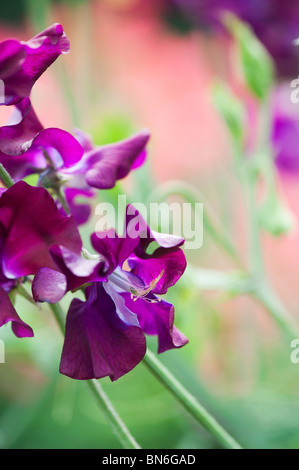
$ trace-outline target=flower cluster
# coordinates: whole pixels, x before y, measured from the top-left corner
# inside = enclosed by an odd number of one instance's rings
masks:
[[[0,162],[13,179],[15,184],[8,188],[1,188],[0,205],[0,326],[11,321],[13,333],[18,337],[33,337],[32,328],[21,319],[13,306],[11,292],[17,292],[22,282],[32,282],[32,294],[36,302],[56,303],[68,292],[83,291],[86,300],[72,299],[66,319],[66,330],[59,372],[76,379],[88,379],[108,376],[114,381],[131,370],[141,361],[146,351],[146,335],[157,335],[159,352],[183,346],[188,340],[174,325],[174,307],[160,297],[179,280],[186,267],[186,260],[181,247],[184,242],[182,238],[153,232],[133,206],[127,207],[123,234],[117,234],[114,229],[91,234],[91,243],[95,253],[89,254],[83,247],[78,227],[87,221],[91,213],[91,204],[76,205],[76,197],[83,196],[92,199],[98,190],[113,188],[117,180],[126,177],[130,171],[142,165],[146,157],[146,146],[150,136],[148,130],[142,130],[128,139],[112,144],[98,147],[93,144],[89,136],[77,129],[73,134],[58,128],[44,128],[35,113],[30,100],[31,89],[36,81],[60,54],[69,53],[70,45],[61,25],[54,24],[27,42],[10,39],[0,43],[0,79],[4,82],[5,96],[2,105],[15,108],[8,124],[0,128]],[[30,174],[39,174],[37,187],[31,186],[22,180]],[[148,249],[153,242],[157,248],[151,254]]]

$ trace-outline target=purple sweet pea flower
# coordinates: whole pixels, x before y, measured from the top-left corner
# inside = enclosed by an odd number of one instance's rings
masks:
[[[276,63],[278,72],[280,76],[292,76],[298,73],[299,54],[298,47],[294,46],[293,41],[299,37],[299,8],[297,0],[214,0],[169,0],[169,4],[188,18],[191,24],[202,28],[209,27],[217,31],[223,31],[223,26],[221,22],[221,16],[223,12],[228,11],[236,15],[242,20],[249,23],[257,36],[269,51]]]
[[[75,379],[88,379],[109,376],[111,380],[115,380],[131,370],[140,362],[146,351],[145,334],[158,336],[158,353],[187,344],[187,338],[174,327],[174,307],[156,295],[167,293],[168,288],[176,283],[186,268],[186,259],[180,247],[183,242],[182,238],[151,232],[140,215],[133,207],[129,205],[125,226],[125,235],[119,236],[111,229],[105,232],[95,233],[91,236],[92,246],[99,255],[95,255],[93,259],[81,259],[69,250],[58,246],[52,247],[51,252],[58,269],[50,273],[48,269],[42,268],[36,274],[32,288],[35,301],[56,302],[69,290],[89,284],[85,290],[86,300],[73,299],[67,315],[65,340],[62,353],[60,372]],[[144,248],[154,240],[161,246],[150,255],[146,253]],[[51,280],[51,288],[49,288],[49,276]]]
[[[8,292],[20,282],[24,276],[35,274],[39,268],[44,267],[55,269],[56,265],[49,251],[50,246],[58,244],[80,254],[82,245],[79,233],[74,222],[71,217],[63,217],[59,211],[53,199],[45,189],[33,187],[24,182],[19,182],[3,192],[0,198],[0,295],[0,326],[11,320],[14,333],[18,336],[33,336],[32,329],[20,319],[14,309],[8,297]]]
[[[276,166],[281,173],[298,176],[299,170],[299,151],[298,147],[299,127],[298,104],[294,103],[290,100],[290,88],[288,84],[282,84],[276,88],[273,94],[271,111],[272,117],[272,133],[271,135],[272,145]]]
[[[2,104],[9,105],[16,104],[24,98],[30,95],[31,89],[35,82],[44,72],[57,58],[61,54],[69,53],[70,47],[69,41],[64,32],[61,24],[53,24],[45,30],[26,42],[10,39],[5,40],[0,43],[0,79],[3,80],[5,89],[5,96]]]

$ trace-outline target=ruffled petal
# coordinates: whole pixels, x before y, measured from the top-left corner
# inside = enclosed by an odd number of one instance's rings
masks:
[[[83,149],[77,140],[68,132],[57,128],[47,128],[40,132],[33,141],[30,150],[32,152],[37,152],[41,153],[45,150],[48,154],[53,164],[56,169],[61,169],[70,167],[76,164],[81,158],[83,154]]]
[[[67,279],[68,290],[73,290],[87,283],[106,280],[109,266],[107,260],[102,257],[95,259],[86,259],[81,256],[81,254],[76,253],[63,246],[55,246],[50,247],[50,253],[56,264],[65,275]]]
[[[12,39],[8,39],[0,42],[0,53],[1,75],[1,80],[12,75],[20,68],[21,64],[26,56],[25,45],[20,43],[18,40]]]
[[[144,161],[145,155],[145,147],[149,139],[150,135],[148,131],[141,131],[141,132],[123,141],[95,148],[85,154],[84,158],[77,169],[72,170],[86,173],[86,181],[91,186],[100,189],[109,189],[115,186],[117,180],[126,177],[132,168],[140,165]]]
[[[54,245],[50,248],[50,253],[55,263],[56,270],[46,268],[42,268],[37,271],[32,284],[32,291],[35,302],[44,302],[55,303],[61,300],[68,291],[77,289],[88,283],[103,281],[107,279],[106,271],[108,267],[105,259],[99,259],[92,260],[83,258],[80,254],[74,252],[62,246]]]
[[[74,130],[74,134],[76,138],[80,144],[83,148],[85,153],[86,153],[95,148],[95,145],[93,144],[92,137],[80,129],[77,128]]]
[[[31,145],[34,138],[43,128],[36,115],[28,98],[25,98],[17,104],[8,125],[0,127],[0,150],[1,154],[5,154],[11,156],[16,156],[25,153]]]
[[[65,188],[65,194],[68,205],[73,216],[78,225],[81,225],[87,222],[90,217],[91,213],[91,208],[90,204],[84,203],[78,203],[77,200],[79,197],[83,197],[91,199],[95,196],[95,192],[90,188],[83,189],[79,188]]]
[[[89,293],[86,302],[76,299],[72,301],[66,318],[66,330],[59,372],[72,378],[81,380],[98,379],[108,375],[113,382],[130,371],[141,361],[146,351],[146,342],[143,334],[139,327],[130,325],[122,321],[117,315],[115,304],[100,284],[94,284]]]
[[[173,305],[163,300],[159,299],[152,295],[148,295],[146,299],[133,297],[127,293],[123,293],[122,295],[125,300],[125,304],[128,309],[137,314],[140,327],[145,334],[158,336],[158,353],[161,353],[167,350],[184,346],[189,341],[174,325],[174,309]]]
[[[134,274],[141,278],[145,285],[148,286],[152,285],[152,292],[158,294],[165,294],[169,287],[173,286],[180,278],[183,274],[186,268],[186,259],[183,251],[179,248],[173,248],[169,249],[159,248],[151,255],[145,254],[143,258],[140,258],[136,256],[132,256],[128,259],[128,263]]]
[[[5,104],[10,105],[15,104],[24,98],[29,96],[32,87],[36,81],[51,64],[56,60],[59,55],[69,52],[70,46],[69,41],[64,32],[61,24],[54,24],[25,43],[14,40],[8,40],[0,43],[0,79],[4,80],[5,90]]]
[[[0,198],[0,221],[2,225],[2,245],[1,249],[3,274],[8,278],[16,278],[35,273],[40,267],[57,268],[49,252],[49,248],[55,244],[65,246],[76,253],[80,253],[82,246],[81,239],[74,220],[70,217],[62,216],[53,199],[45,189],[30,186],[21,180],[3,193]]]
[[[182,237],[176,235],[170,234],[160,233],[150,229],[146,222],[143,218],[141,214],[133,205],[130,204],[127,206],[126,213],[127,220],[126,225],[128,234],[132,237],[131,232],[135,231],[135,232],[139,234],[139,247],[135,251],[140,257],[144,253],[148,247],[152,242],[156,242],[160,247],[168,249],[178,247],[183,245],[185,241]]]
[[[109,264],[109,268],[108,272],[109,274],[117,268],[117,266],[122,266],[129,256],[133,253],[134,249],[138,246],[139,240],[138,238],[132,238],[127,236],[119,237],[113,229],[109,230],[104,232],[96,232],[91,235],[91,242],[94,249],[106,259]]]

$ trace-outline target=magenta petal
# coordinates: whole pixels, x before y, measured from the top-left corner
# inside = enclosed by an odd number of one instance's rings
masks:
[[[140,327],[145,334],[158,336],[158,353],[161,353],[167,350],[184,346],[189,341],[174,325],[174,306],[167,302],[162,300],[159,301],[154,295],[147,296],[147,300],[143,298],[132,298],[130,293],[123,293],[122,295],[125,300],[126,307],[132,312],[136,313],[139,321]]]
[[[61,25],[57,24],[53,24],[33,38],[26,42],[21,42],[14,40],[10,40],[0,43],[0,79],[4,80],[5,88],[5,104],[10,105],[15,104],[25,97],[29,96],[31,89],[35,82],[42,74],[57,58],[61,54],[69,52],[70,45]]]
[[[71,273],[75,275],[83,278],[87,278],[92,275],[95,269],[103,262],[99,259],[93,260],[82,258],[80,254],[74,252],[62,246],[53,246],[50,251],[52,255],[55,260],[61,267],[63,266],[68,269]]]
[[[76,139],[68,132],[57,128],[48,128],[41,131],[33,141],[30,150],[32,151],[41,152],[46,150],[55,166],[57,169],[70,167],[76,164],[81,158],[83,154],[83,149]]]
[[[49,61],[50,57],[55,60],[59,54],[67,54],[70,50],[70,43],[61,25],[57,23],[54,23],[27,42],[27,46],[35,49],[41,45],[45,46],[45,50],[42,51],[45,53],[42,58],[44,61],[44,65],[50,66]],[[49,49],[50,46],[53,49]]]
[[[42,152],[38,152],[32,153],[29,149],[29,151],[21,155],[13,156],[4,154],[0,152],[0,162],[4,167],[13,179],[16,182],[21,180],[27,176],[37,171],[37,169],[44,169],[46,165],[44,157]]]
[[[140,239],[136,238],[124,237],[119,237],[113,229],[106,232],[99,232],[91,234],[91,242],[94,249],[103,256],[108,261],[109,267],[109,274],[118,266],[122,266],[127,259],[138,245]]]
[[[138,156],[134,162],[131,167],[131,170],[137,169],[138,168],[144,164],[146,160],[147,156],[147,151],[145,148]]]
[[[39,121],[33,109],[30,101],[28,98],[24,98],[21,102],[18,103],[9,124],[0,128],[0,152],[4,154],[16,156],[22,154],[30,147],[32,139],[44,128]]]
[[[168,249],[178,247],[184,244],[185,239],[176,235],[161,233],[155,231],[150,229],[140,213],[133,205],[129,204],[126,210],[127,218],[126,222],[127,232],[130,237],[130,227],[134,230],[139,232],[140,244],[140,250],[137,251],[139,256],[139,251],[144,253],[150,243],[155,241],[160,247]],[[137,224],[137,228],[133,227]]]
[[[60,301],[66,293],[67,289],[67,281],[65,275],[59,272],[49,268],[44,267],[39,269],[36,274],[33,281],[32,286],[32,291],[33,297],[36,302],[43,302],[56,303]]]
[[[14,334],[18,337],[32,337],[34,336],[32,328],[27,324],[21,320],[13,306],[7,293],[0,287],[0,327],[8,322],[12,322],[12,330]]]
[[[63,217],[49,193],[43,188],[32,187],[24,182],[20,181],[3,193],[0,198],[0,221],[3,225],[2,258],[3,274],[9,278],[15,278],[35,273],[41,267],[57,268],[49,252],[49,248],[56,243],[62,245],[77,253],[80,253],[82,245],[80,236],[75,223],[71,217]]]
[[[9,77],[17,71],[26,55],[25,48],[24,44],[21,44],[18,40],[12,39],[8,39],[0,42],[0,57],[1,71],[1,75],[2,81],[5,77]]]
[[[75,298],[71,304],[67,316],[65,337],[60,366],[60,372],[72,378],[82,380],[97,379],[107,376],[113,381],[132,370],[142,359],[146,350],[145,338],[139,327],[126,324],[117,316],[115,304],[100,284],[94,284],[85,303]]]
[[[126,177],[134,165],[138,161],[144,160],[144,150],[150,136],[149,131],[143,131],[130,138],[114,144],[111,144],[96,148],[87,153],[85,159],[84,164],[87,170],[86,175],[86,180],[89,185],[101,189],[108,189],[114,187],[116,181],[125,177]]]
[[[74,131],[74,134],[76,138],[85,151],[83,152],[89,152],[89,151],[94,149],[95,147],[92,140],[92,137],[81,130],[76,128]]]
[[[77,188],[65,188],[65,194],[68,205],[72,214],[78,225],[84,224],[89,218],[91,214],[91,208],[90,204],[77,203],[77,198],[82,197],[92,198],[95,196],[95,192],[90,188],[83,189]]]
[[[109,274],[118,266],[122,267],[123,264],[134,251],[138,248],[140,241],[140,233],[146,232],[148,228],[146,223],[137,210],[132,206],[128,206],[126,211],[124,232],[122,235],[118,235],[114,229],[110,229],[103,232],[96,232],[91,235],[91,242],[94,249],[106,258],[110,266]],[[127,209],[131,207],[131,211]]]
[[[63,169],[75,165],[81,158],[83,154],[83,149],[76,139],[69,132],[56,128],[51,128],[43,129],[37,120],[33,110],[30,106],[23,116],[21,122],[15,125],[11,125],[0,128],[0,161],[11,175],[13,177],[17,179],[21,179],[37,170],[45,169],[50,163],[45,159],[44,153],[46,151],[52,163],[56,169]]]
[[[75,289],[87,283],[106,280],[107,275],[106,274],[108,268],[106,260],[102,258],[92,260],[83,258],[80,254],[74,252],[62,246],[53,245],[50,250],[51,255],[56,265],[65,276],[67,281],[67,291]]]
[[[183,251],[179,248],[167,249],[159,248],[151,255],[146,255],[142,258],[135,256],[131,256],[128,260],[129,265],[135,275],[142,279],[142,280],[147,287],[156,279],[156,283],[152,289],[152,292],[158,294],[165,294],[169,287],[173,286],[180,278],[183,274],[186,268],[186,259]]]
[[[38,270],[33,280],[32,289],[33,296],[35,301],[42,302],[56,303],[69,291],[80,287],[87,283],[104,280],[106,279],[104,272],[106,263],[100,260],[89,260],[81,257],[81,255],[61,246],[54,245],[50,248],[50,252],[53,259],[59,272],[48,268],[42,268]]]
[[[299,154],[297,142],[298,142],[299,122],[298,117],[285,116],[281,116],[275,116],[272,133],[272,141],[275,154],[275,163],[279,169],[296,175],[299,171]]]
[[[149,235],[149,240],[147,241],[155,241],[163,248],[171,248],[178,247],[184,244],[185,240],[185,239],[179,236],[171,234],[159,233],[153,230],[151,230],[148,235]]]

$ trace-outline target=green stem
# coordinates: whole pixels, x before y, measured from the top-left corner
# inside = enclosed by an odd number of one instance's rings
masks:
[[[48,304],[54,315],[60,329],[60,330],[64,336],[65,333],[65,318],[61,307],[59,303],[55,303],[57,304]]]
[[[6,170],[0,162],[0,178],[4,185],[8,188],[14,185],[14,181]]]
[[[240,449],[242,448],[234,439],[197,400],[194,396],[187,391],[183,386],[159,360],[155,356],[155,355],[148,350],[143,360],[144,363],[153,374],[174,396],[193,417],[209,432],[214,436],[221,446],[231,449]]]
[[[140,449],[140,447],[114,408],[112,404],[103,389],[101,385],[95,380],[88,380],[86,382],[98,405],[103,414],[106,418],[109,423],[117,436],[119,440],[125,449]],[[53,313],[56,319],[60,329],[64,335],[65,329],[65,323],[64,314],[60,305],[61,304],[55,303],[57,304],[48,304]]]
[[[227,292],[236,295],[247,293],[252,293],[255,283],[255,279],[244,271],[229,270],[224,271],[200,268],[189,263],[182,278],[181,283],[187,286],[193,285],[200,290],[206,290]]]
[[[130,433],[128,429],[117,413],[114,408],[103,389],[97,380],[91,380],[87,381],[87,385],[95,398],[102,412],[114,430],[119,440],[122,444],[124,448],[129,449],[139,449],[141,448],[134,438]]]
[[[257,202],[255,196],[256,184],[257,180],[251,172],[251,168],[247,168],[248,172],[244,174],[244,187],[246,191],[249,217],[249,232],[250,236],[249,243],[249,256],[250,274],[255,280],[254,288],[252,290],[252,295],[259,300],[271,315],[280,328],[286,333],[292,337],[298,337],[299,331],[298,326],[285,307],[268,281],[264,265],[261,245],[259,220],[257,210]]]
[[[250,168],[249,170],[249,174],[247,173],[244,178],[244,187],[246,192],[248,208],[249,220],[249,262],[250,270],[253,275],[258,275],[263,276],[264,272],[262,253],[260,242],[259,223],[257,212],[257,203],[255,199],[255,180],[254,176],[250,174]]]
[[[70,210],[67,202],[66,199],[63,194],[61,188],[55,188],[53,191],[57,198],[60,202],[63,208],[68,215],[70,214]]]

